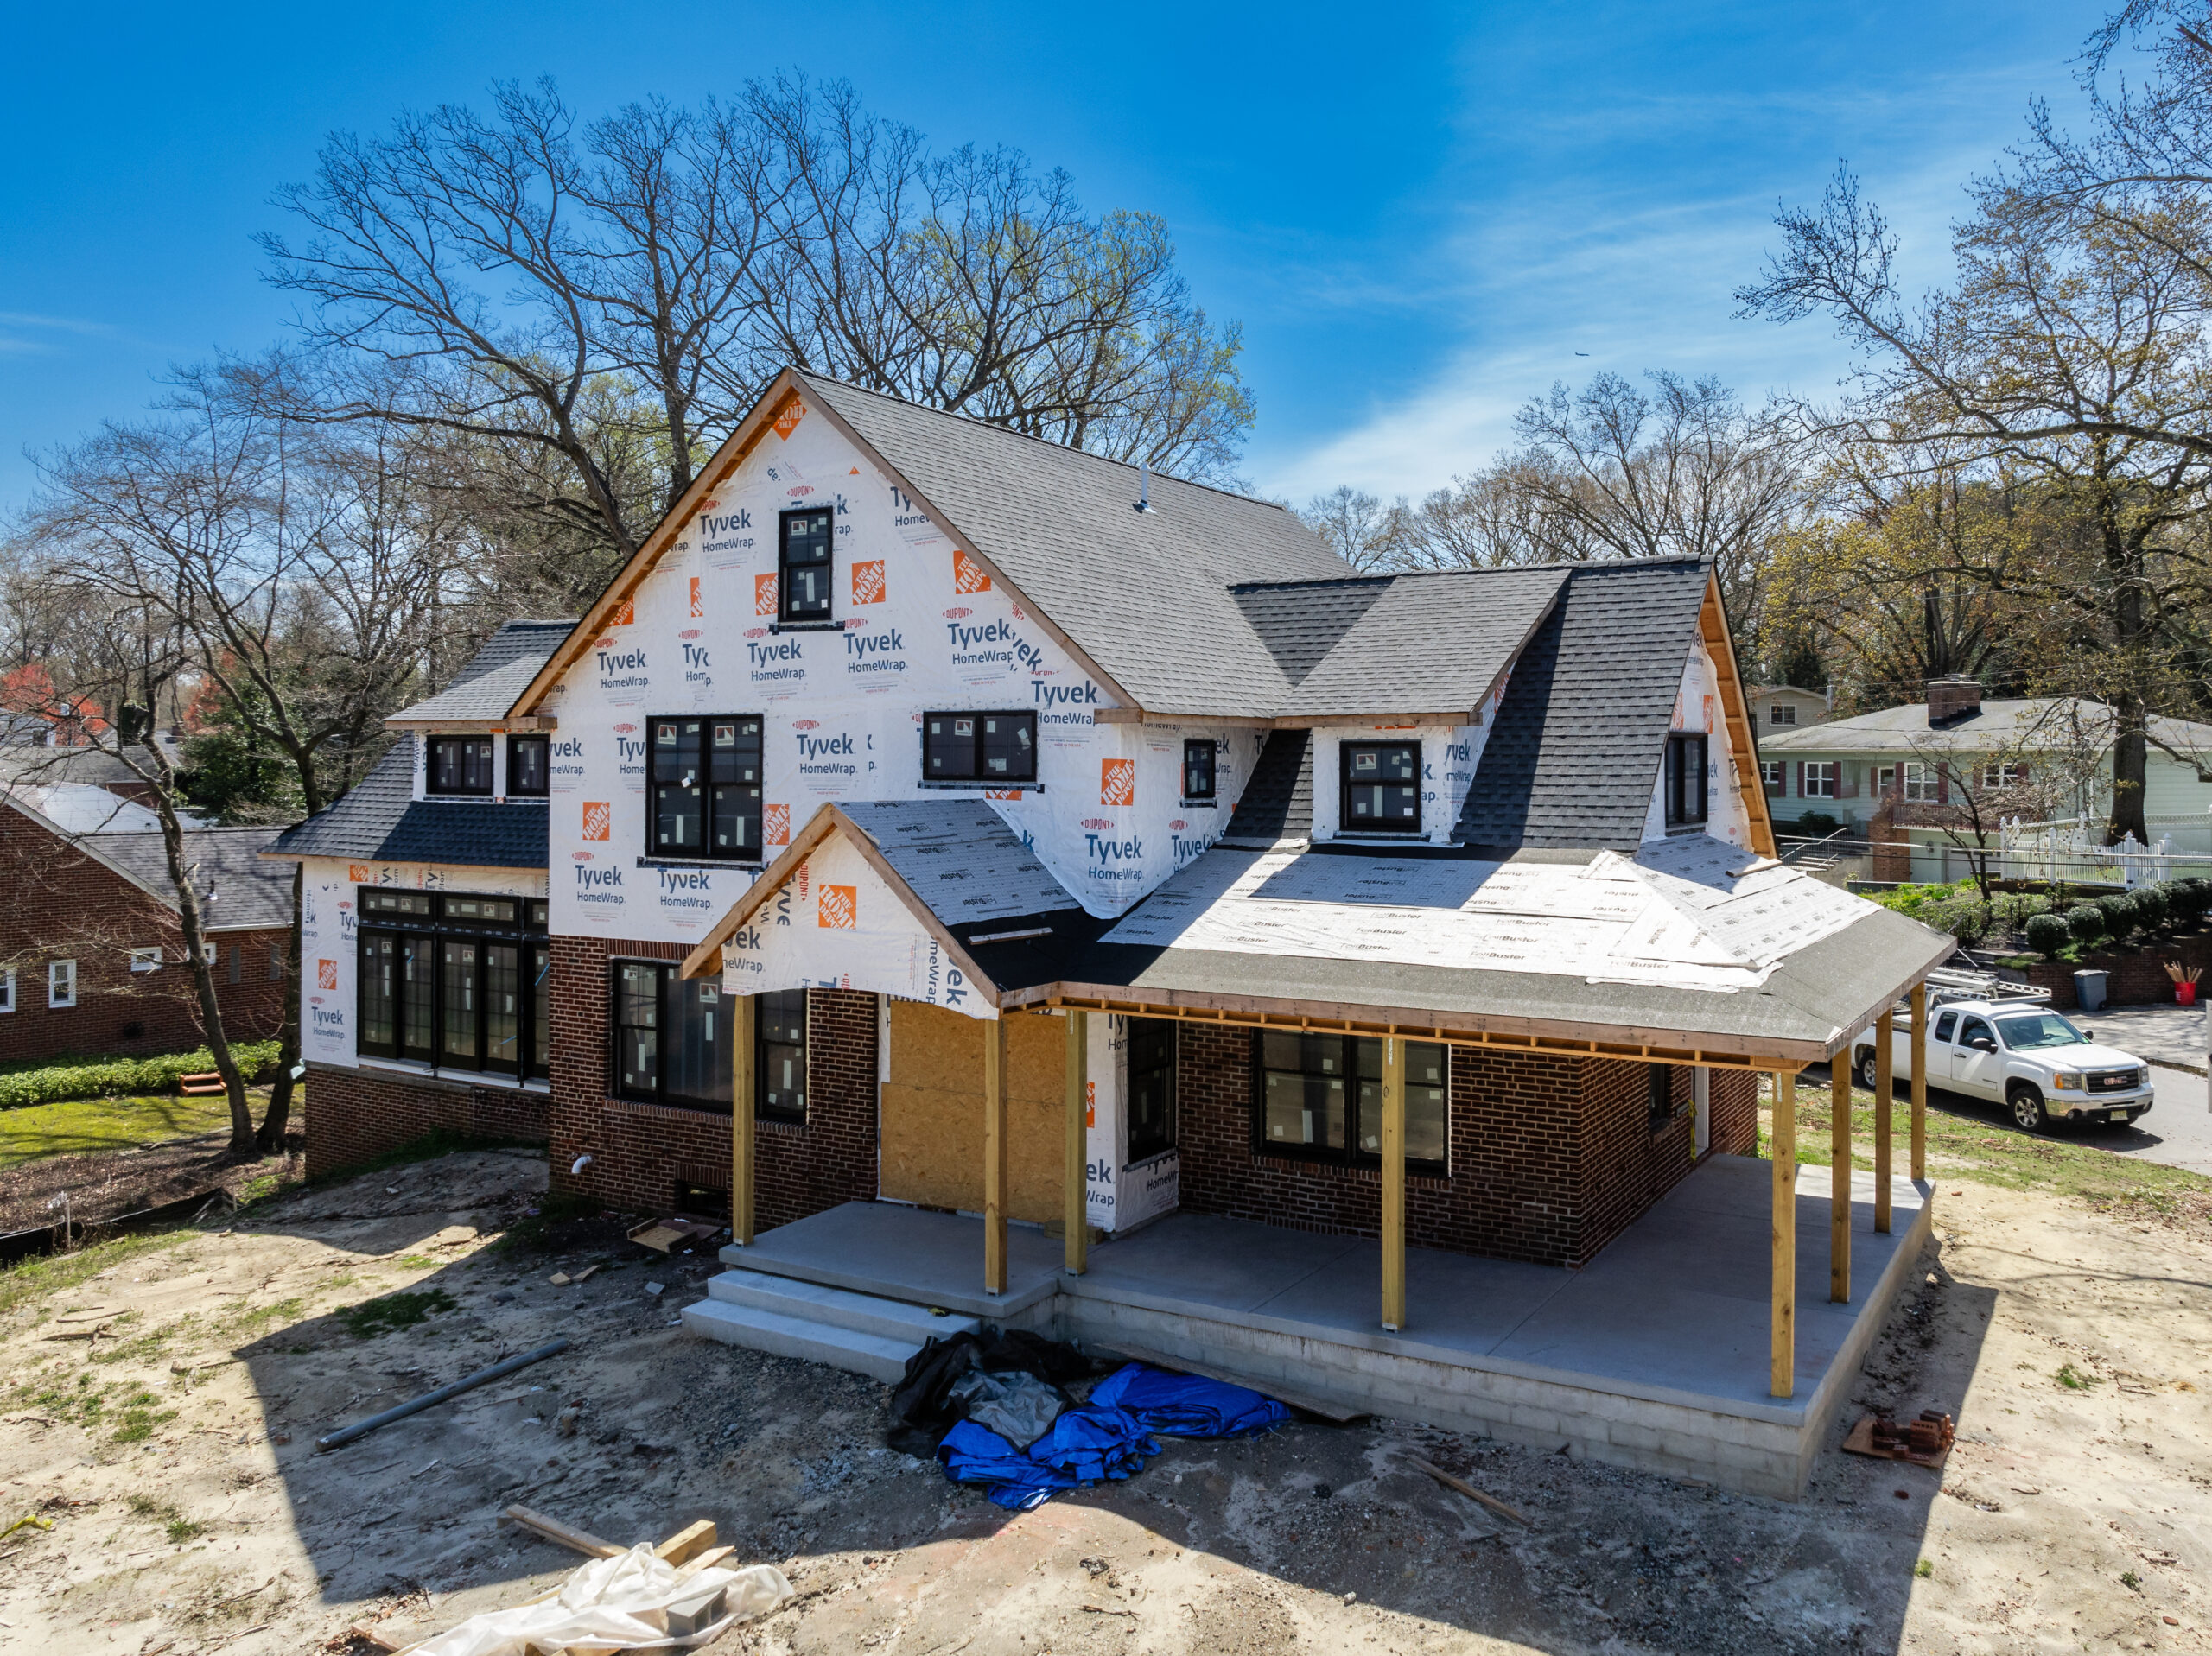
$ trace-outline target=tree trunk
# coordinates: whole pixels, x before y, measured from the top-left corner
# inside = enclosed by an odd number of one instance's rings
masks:
[[[302,905],[304,864],[296,863],[292,885],[291,920],[287,931],[284,1008],[276,1071],[269,1102],[257,1137],[258,1147],[264,1155],[283,1154],[289,1119],[296,1070],[300,1066],[300,1036],[302,995]]]
[[[219,1074],[224,1081],[232,1120],[229,1154],[240,1160],[258,1159],[258,1148],[244,1079],[227,1040],[215,987],[213,969],[207,957],[200,904],[185,853],[182,828],[166,790],[155,792],[169,878],[179,898],[180,920],[188,968],[193,974],[201,1026]]]
[[[2114,845],[2131,832],[2140,845],[2150,843],[2145,811],[2145,793],[2147,772],[2146,710],[2140,696],[2130,688],[2113,698],[2117,732],[2113,749],[2113,794],[2106,842]]]

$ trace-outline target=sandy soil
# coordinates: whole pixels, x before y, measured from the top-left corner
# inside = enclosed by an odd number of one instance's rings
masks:
[[[346,1650],[357,1618],[423,1632],[527,1596],[580,1561],[497,1519],[520,1501],[622,1543],[710,1515],[745,1561],[780,1563],[801,1593],[794,1605],[722,1640],[720,1652],[1022,1653],[2031,1651],[2212,1648],[2212,1459],[2203,1391],[2212,1346],[2212,1239],[2201,1221],[2134,1220],[2070,1199],[1947,1183],[1920,1285],[1899,1308],[1857,1392],[1864,1404],[1955,1412],[1961,1443],[1942,1474],[1828,1453],[1804,1504],[1758,1501],[1385,1421],[1344,1429],[1306,1423],[1243,1444],[1173,1443],[1139,1477],[1010,1517],[881,1445],[883,1388],[865,1380],[696,1341],[668,1323],[713,1266],[601,1244],[549,1255],[493,1241],[543,1188],[543,1164],[523,1154],[482,1152],[384,1173],[293,1198],[232,1234],[117,1245],[73,1271],[55,1265],[0,1318],[0,1524],[33,1512],[53,1524],[0,1539],[0,1644],[12,1651],[194,1654]],[[327,1456],[315,1434],[562,1334],[568,1354]],[[1533,1528],[1504,1526],[1407,1466],[1409,1450],[1444,1462],[1531,1516]],[[397,1290],[436,1295],[414,1327],[362,1336],[340,1310]],[[580,1287],[545,1280],[602,1256],[617,1262]],[[112,1340],[48,1339],[108,1317]]]

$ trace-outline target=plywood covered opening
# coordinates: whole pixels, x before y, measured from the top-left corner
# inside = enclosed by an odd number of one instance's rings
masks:
[[[983,1044],[991,1025],[948,1010],[892,999],[889,1002],[888,1075],[880,1089],[881,1196],[931,1206],[979,1212],[983,1207]],[[1041,1223],[1059,1218],[1063,1202],[1065,1018],[1017,1013],[1007,1017],[1008,1216]]]

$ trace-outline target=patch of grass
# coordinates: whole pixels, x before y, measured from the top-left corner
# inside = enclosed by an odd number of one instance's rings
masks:
[[[1913,1573],[1916,1577],[1921,1579],[1931,1579],[1935,1571],[1932,1561],[1923,1558],[1915,1565]]]
[[[129,1507],[134,1516],[161,1524],[172,1544],[181,1545],[206,1532],[208,1527],[205,1523],[186,1518],[174,1503],[160,1501],[143,1494],[132,1494],[127,1498]]]
[[[241,1304],[229,1310],[220,1321],[221,1336],[236,1341],[253,1338],[273,1323],[290,1323],[305,1315],[305,1300],[294,1297],[260,1305]]]
[[[92,1374],[80,1371],[73,1386],[56,1382],[41,1390],[23,1387],[16,1393],[15,1403],[93,1432],[107,1430],[115,1443],[135,1443],[149,1438],[159,1425],[176,1418],[177,1411],[162,1409],[160,1397],[143,1385],[128,1383],[94,1384]]]
[[[214,1066],[212,1052],[204,1047],[187,1053],[85,1059],[0,1069],[0,1108],[10,1109],[70,1100],[165,1092],[175,1087],[181,1075],[211,1071]],[[232,1054],[248,1083],[265,1078],[276,1063],[280,1044],[271,1041],[232,1044]]]
[[[205,1532],[207,1526],[203,1523],[180,1516],[168,1520],[164,1526],[166,1534],[172,1544],[182,1545]]]
[[[229,1130],[230,1120],[226,1099],[219,1094],[212,1098],[135,1095],[92,1098],[29,1106],[0,1111],[0,1169],[58,1155],[97,1153],[143,1146],[178,1139]]]
[[[494,1249],[543,1248],[549,1232],[556,1227],[594,1216],[606,1210],[604,1203],[594,1198],[569,1191],[551,1190],[540,1200],[537,1211],[517,1221],[490,1244]]]
[[[420,1254],[410,1254],[400,1258],[395,1263],[399,1269],[421,1270],[437,1268],[440,1262],[434,1258]]]
[[[350,1307],[340,1307],[334,1314],[354,1336],[365,1339],[415,1326],[431,1316],[454,1309],[459,1303],[441,1289],[398,1291]]]
[[[175,1410],[161,1408],[158,1396],[143,1386],[130,1387],[117,1399],[114,1418],[118,1424],[111,1436],[113,1442],[121,1444],[143,1442],[151,1437],[157,1426],[178,1417]]]
[[[2102,1383],[2098,1377],[2083,1374],[2069,1362],[2063,1365],[2056,1372],[2054,1377],[2058,1385],[2067,1389],[2078,1391],[2088,1389]]]
[[[79,1285],[105,1271],[150,1253],[162,1251],[199,1236],[198,1232],[181,1228],[171,1230],[129,1233],[94,1242],[72,1253],[28,1259],[0,1271],[0,1317],[46,1297]]]
[[[2120,1578],[2121,1584],[2133,1591],[2141,1592],[2141,1580],[2139,1573],[2130,1570],[2122,1573]]]

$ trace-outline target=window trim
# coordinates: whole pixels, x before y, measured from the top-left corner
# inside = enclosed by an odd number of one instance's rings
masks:
[[[1904,761],[1898,765],[1899,797],[1904,803],[1939,803],[1941,790],[1941,767],[1936,763],[1922,761]]]
[[[1185,805],[1211,805],[1217,803],[1218,788],[1219,742],[1212,739],[1186,739],[1184,743],[1180,773],[1181,803]],[[1199,750],[1205,752],[1206,782],[1203,792],[1191,788],[1191,765],[1194,752]]]
[[[544,735],[510,733],[506,739],[506,796],[512,798],[550,798],[550,737]],[[544,756],[539,768],[543,784],[535,789],[525,789],[517,785],[516,752],[524,745],[535,746]]]
[[[12,1014],[16,1009],[16,996],[17,977],[16,969],[10,967],[0,969],[0,1015]]]
[[[805,1080],[802,1098],[811,1098],[811,995],[803,988],[795,991],[767,992],[748,997],[753,1003],[753,1103],[754,1120],[802,1126],[808,1122],[808,1107],[804,1103],[797,1111],[767,1106],[765,1100],[769,1090],[766,1050],[769,1044],[762,1002],[769,993],[795,993],[802,996],[800,1055]]]
[[[917,729],[919,777],[922,786],[1003,787],[1039,786],[1037,772],[1039,749],[1037,715],[1033,709],[986,708],[972,709],[948,708],[924,709]],[[932,776],[928,770],[929,746],[929,721],[933,718],[944,719],[969,718],[979,721],[971,740],[970,767],[980,767],[982,762],[982,733],[980,721],[989,717],[1026,720],[1031,735],[1027,746],[1031,767],[1027,776],[990,776],[974,768],[965,776]]]
[[[1709,739],[1704,732],[1669,732],[1662,771],[1662,814],[1666,828],[1703,827],[1708,821],[1706,773],[1710,758]],[[1688,758],[1694,744],[1698,761],[1692,768]],[[1694,774],[1695,784],[1694,790],[1685,786]],[[1695,812],[1691,814],[1690,802],[1694,794]]]
[[[454,734],[431,735],[425,738],[424,790],[426,797],[455,797],[493,798],[497,780],[495,769],[497,739],[488,733],[481,735]],[[454,744],[478,742],[485,745],[486,779],[484,786],[448,788],[437,785],[438,752],[442,748]]]
[[[649,715],[646,724],[645,786],[643,860],[654,862],[760,867],[769,860],[765,845],[766,734],[765,714],[683,714]],[[700,768],[701,844],[696,847],[664,847],[658,843],[657,788],[662,786],[656,776],[660,724],[680,724],[695,721],[701,726]],[[711,726],[724,722],[741,726],[751,722],[756,733],[755,781],[717,783],[712,779]],[[716,789],[742,789],[750,785],[754,791],[752,846],[718,853],[711,843]],[[742,732],[737,739],[742,754]]]
[[[1249,1049],[1250,1131],[1255,1156],[1302,1161],[1325,1167],[1375,1170],[1382,1164],[1380,1154],[1359,1151],[1358,1085],[1359,1082],[1357,1043],[1384,1038],[1307,1030],[1253,1030]],[[1344,1150],[1268,1139],[1266,1135],[1265,1059],[1264,1037],[1269,1032],[1334,1040],[1344,1044],[1343,1061],[1350,1087],[1347,1099],[1346,1143]],[[1441,1161],[1406,1158],[1405,1167],[1408,1177],[1446,1179],[1452,1177],[1452,1049],[1449,1043],[1406,1041],[1406,1046],[1437,1047],[1443,1054],[1443,1073],[1445,1156]]]
[[[1412,839],[1424,836],[1423,764],[1422,744],[1418,740],[1339,741],[1338,746],[1338,834],[1385,836],[1395,839]],[[1414,781],[1411,785],[1415,812],[1410,826],[1387,827],[1356,822],[1351,815],[1352,754],[1362,750],[1409,749],[1413,754]],[[1362,785],[1403,786],[1402,783]]]
[[[1128,1133],[1133,1127],[1134,1069],[1125,1073],[1124,1103],[1125,1136],[1122,1159],[1126,1167],[1135,1167],[1179,1151],[1179,1020],[1131,1018],[1128,1030],[1128,1040],[1133,1043],[1138,1024],[1164,1025],[1167,1047],[1164,1070],[1166,1088],[1166,1129],[1164,1139],[1141,1149]]]
[[[670,985],[689,981],[679,977],[682,962],[623,956],[609,958],[605,984],[607,1000],[607,1097],[713,1115],[733,1115],[732,1102],[670,1093],[668,1087],[667,1040],[672,1029],[669,1004]],[[620,1079],[620,1040],[624,1025],[620,1021],[620,979],[624,968],[649,968],[656,974],[655,1006],[657,1042],[654,1089],[649,1095],[642,1089],[625,1087]],[[734,1005],[737,997],[726,989],[720,990],[726,1001]]]
[[[160,971],[165,964],[163,949],[160,945],[131,947],[129,952],[129,969],[133,974]]]
[[[537,1058],[539,1029],[537,988],[550,970],[550,899],[512,893],[482,891],[418,891],[410,888],[356,887],[354,1028],[356,1057],[425,1067],[432,1072],[522,1084],[550,1084],[550,1047],[543,1064]],[[368,1040],[365,1004],[371,987],[362,953],[372,937],[390,938],[400,949],[414,939],[428,945],[429,971],[428,1056],[408,1050],[404,1031],[404,1002],[394,997],[391,1042]],[[446,942],[471,940],[479,945],[475,965],[475,1065],[450,1059],[446,1053]],[[490,1018],[487,945],[517,949],[516,1060],[512,1066],[493,1063],[486,1051]],[[509,923],[448,912],[448,904],[511,902],[515,917]],[[386,893],[423,898],[426,904],[422,913],[372,914],[370,899]]]
[[[1801,798],[1832,800],[1840,797],[1841,773],[1840,761],[1804,761],[1801,775]]]
[[[833,504],[791,506],[779,511],[777,556],[777,623],[783,627],[828,626],[835,625],[835,581],[836,513]],[[792,586],[789,553],[791,523],[796,518],[818,514],[827,517],[829,556],[823,566],[832,577],[824,583],[830,594],[822,610],[802,615],[793,614],[791,606]]]
[[[79,1005],[80,983],[78,962],[73,958],[49,961],[48,973],[48,1006],[49,1010],[73,1009]],[[60,996],[59,984],[65,974],[69,987],[66,999]]]
[[[1795,704],[1778,701],[1770,705],[1770,726],[1776,727],[1789,727],[1797,725],[1797,709]]]

